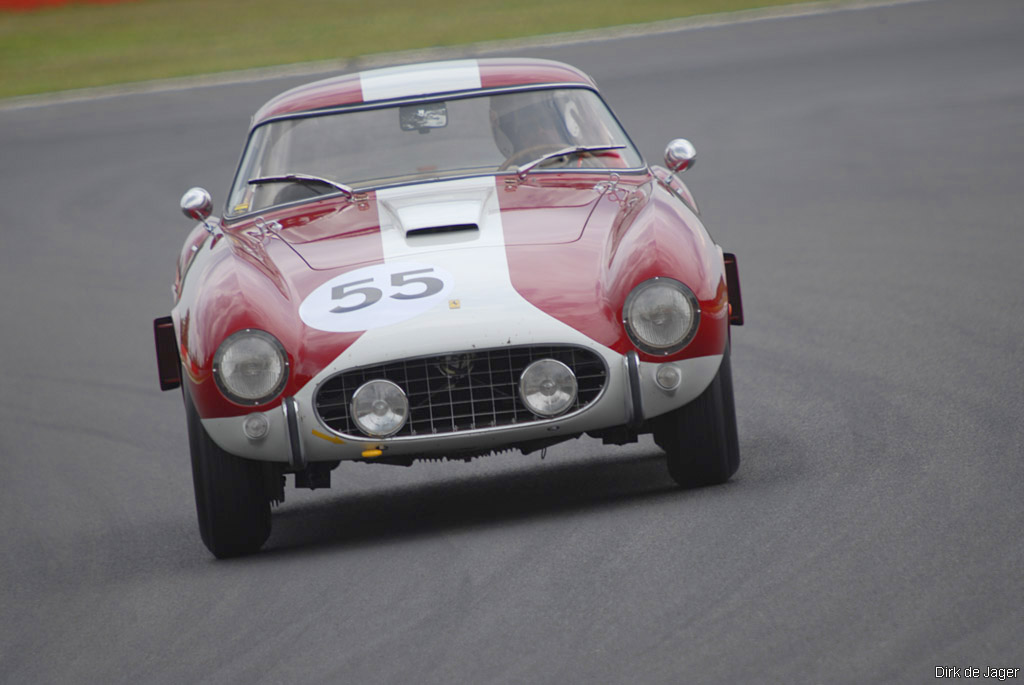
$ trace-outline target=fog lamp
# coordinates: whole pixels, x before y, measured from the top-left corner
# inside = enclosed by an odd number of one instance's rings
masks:
[[[409,411],[408,399],[402,389],[396,384],[390,381],[381,379],[369,381],[358,388],[353,395],[351,406],[352,417],[358,427],[367,435],[374,437],[386,437],[397,433],[406,422]]]
[[[520,396],[526,407],[535,414],[542,417],[552,417],[565,412],[575,401],[577,394],[577,382],[572,370],[562,362],[552,359],[541,359],[530,364],[523,372],[520,379]]]

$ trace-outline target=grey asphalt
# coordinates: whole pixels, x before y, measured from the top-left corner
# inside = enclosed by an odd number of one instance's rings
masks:
[[[694,491],[675,490],[651,441],[619,449],[584,439],[537,454],[407,468],[343,464],[330,491],[289,491],[264,554],[230,562],[215,562],[198,540],[181,397],[157,389],[150,320],[169,312],[174,261],[189,227],[176,205],[189,185],[206,185],[221,205],[252,110],[297,78],[0,111],[0,681],[7,683],[267,682],[430,683],[929,682],[938,666],[1024,668],[1024,266],[1024,39],[1024,4],[1016,0],[932,1],[529,51],[576,64],[592,74],[651,162],[673,136],[687,136],[698,147],[698,165],[685,174],[716,240],[739,256],[748,324],[734,331],[733,367],[743,464],[729,485]]]

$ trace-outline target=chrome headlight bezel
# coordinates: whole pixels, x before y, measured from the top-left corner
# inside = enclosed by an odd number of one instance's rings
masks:
[[[220,392],[231,402],[245,406],[256,406],[264,404],[274,399],[284,390],[289,374],[289,366],[288,357],[282,344],[271,333],[258,329],[242,329],[225,338],[218,347],[213,360],[213,377]],[[277,378],[271,383],[263,383],[268,389],[259,394],[247,392],[231,379],[233,368],[228,368],[239,362],[229,360],[225,364],[225,359],[236,345],[249,341],[258,341],[267,345],[263,359],[269,362],[264,366],[273,366],[275,362]]]
[[[648,354],[659,356],[671,355],[685,348],[693,339],[699,327],[700,319],[700,307],[698,299],[691,289],[678,280],[667,277],[654,277],[639,284],[628,294],[623,309],[623,324],[629,338],[636,348]],[[677,309],[676,314],[689,318],[688,323],[679,327],[681,332],[668,340],[654,340],[645,338],[633,323],[643,314],[637,308],[645,306],[644,295],[649,295],[653,289],[668,289],[672,295],[680,295],[681,299],[675,298],[685,309]]]

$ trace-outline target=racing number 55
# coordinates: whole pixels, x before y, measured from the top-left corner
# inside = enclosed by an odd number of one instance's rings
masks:
[[[433,272],[434,268],[429,268],[390,274],[390,287],[393,291],[387,297],[397,300],[405,300],[426,298],[439,292],[444,288],[444,281],[433,276],[419,275]],[[381,300],[384,295],[382,289],[372,285],[368,285],[364,287],[355,287],[373,283],[376,279],[370,278],[334,286],[331,291],[331,300],[341,300],[352,295],[361,295],[364,299],[356,304],[347,306],[337,306],[330,310],[333,313],[346,313],[356,311],[370,306]],[[398,290],[411,284],[418,284],[425,286],[421,291],[409,293]]]

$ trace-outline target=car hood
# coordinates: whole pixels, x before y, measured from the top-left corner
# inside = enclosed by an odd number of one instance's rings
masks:
[[[282,228],[278,233],[313,270],[335,270],[381,260],[381,245],[422,254],[444,250],[458,250],[493,245],[497,239],[505,246],[559,244],[573,242],[580,238],[602,192],[601,180],[588,176],[569,180],[528,179],[525,183],[506,184],[502,179],[487,178],[436,182],[375,191],[355,196],[352,202],[325,201],[306,206],[299,211],[278,220]],[[487,213],[500,212],[500,222],[492,221]],[[489,234],[496,225],[501,227],[501,237]]]
[[[256,328],[273,333],[288,351],[292,370],[286,394],[292,394],[338,370],[393,360],[462,350],[542,344],[577,344],[625,353],[632,348],[622,324],[622,303],[636,282],[668,274],[689,285],[701,302],[702,330],[709,325],[713,334],[699,336],[680,354],[691,357],[720,353],[725,330],[725,281],[713,244],[694,214],[645,176],[617,179],[578,174],[579,184],[549,177],[506,188],[504,179],[474,178],[384,189],[341,202],[337,197],[268,213],[258,228],[255,219],[225,229],[231,251],[215,250],[198,272],[203,280],[199,320],[191,320],[188,292],[178,316],[191,365],[209,375],[213,352],[220,340],[239,329]],[[238,410],[209,393],[203,416],[234,415]]]

